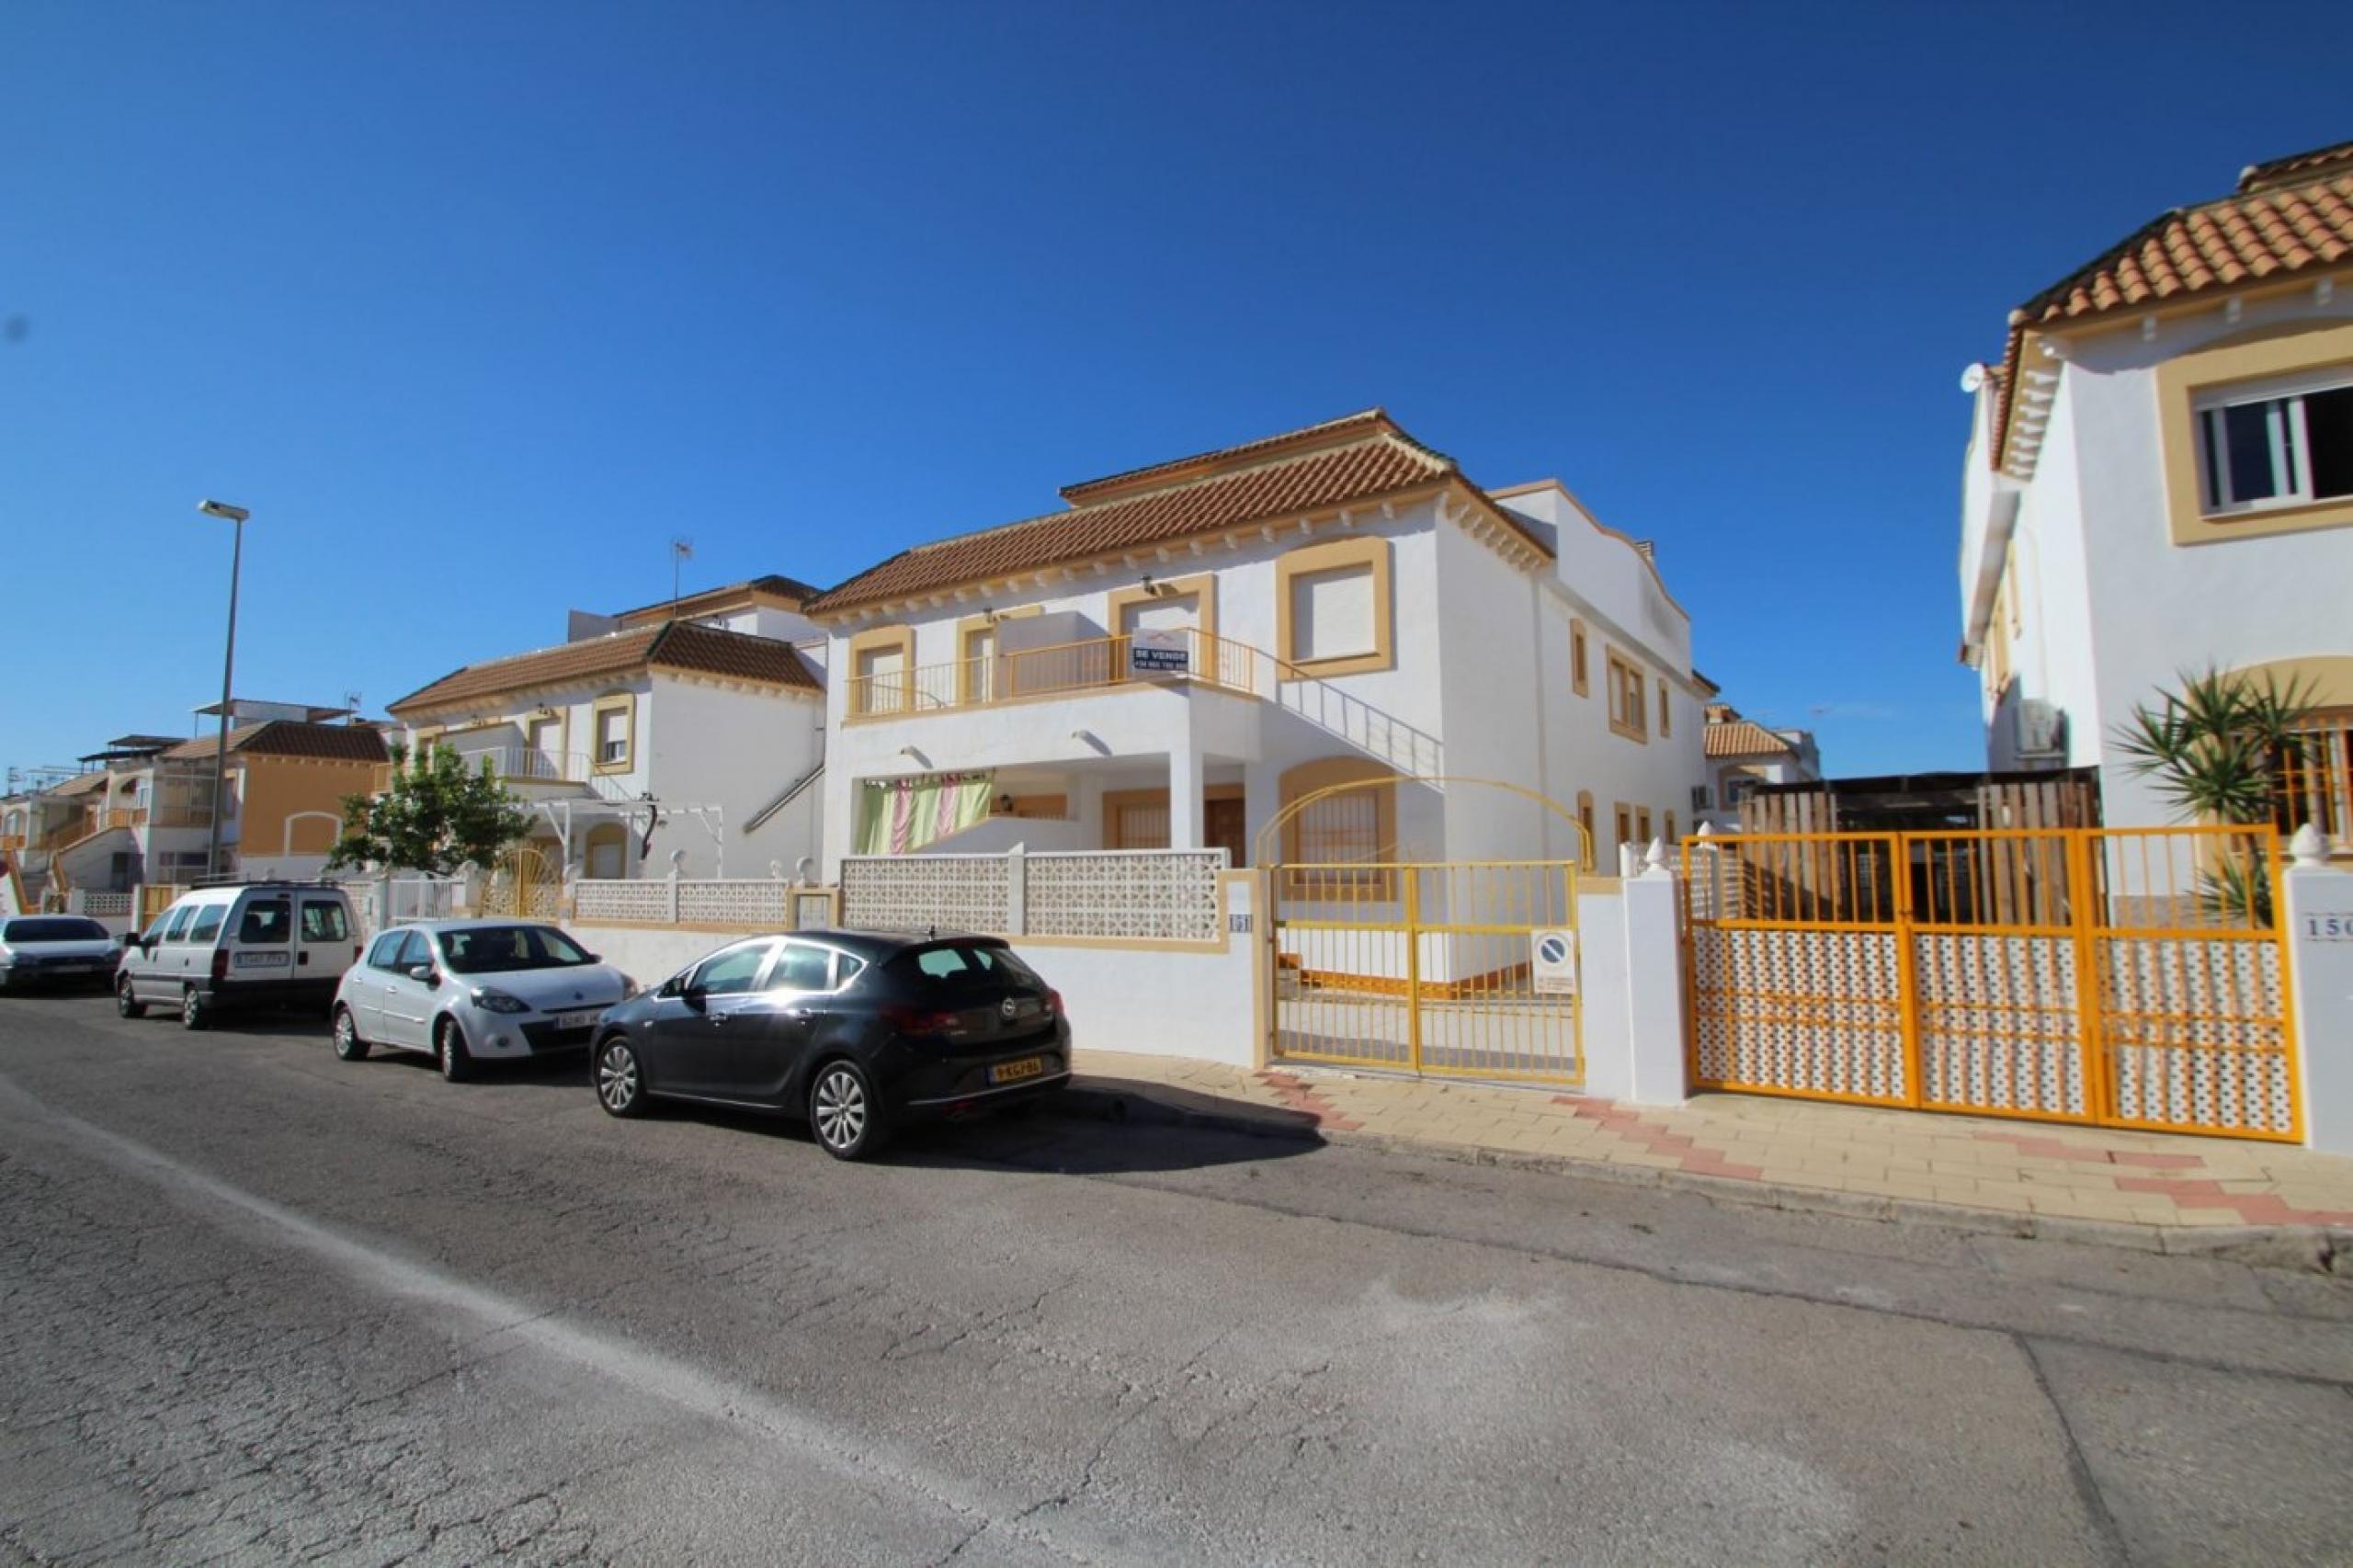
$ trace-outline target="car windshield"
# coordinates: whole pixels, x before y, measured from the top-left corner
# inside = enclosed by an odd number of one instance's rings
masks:
[[[551,927],[521,925],[469,928],[440,933],[438,939],[448,967],[458,973],[470,974],[581,966],[595,960],[563,933]]]
[[[0,940],[11,943],[31,943],[109,940],[107,930],[95,921],[81,918],[57,917],[53,918],[28,918],[10,920],[0,926]]]

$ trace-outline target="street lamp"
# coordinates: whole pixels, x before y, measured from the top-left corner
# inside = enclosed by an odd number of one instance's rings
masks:
[[[208,875],[222,874],[221,854],[222,826],[225,807],[225,763],[232,716],[232,691],[238,589],[242,553],[242,528],[250,515],[247,509],[210,499],[199,502],[199,511],[204,515],[231,521],[233,525],[233,562],[228,614],[220,731],[216,749],[213,795],[209,817]]]

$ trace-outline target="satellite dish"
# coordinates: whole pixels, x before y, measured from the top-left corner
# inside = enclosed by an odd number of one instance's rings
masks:
[[[1987,379],[1985,367],[1979,363],[1972,363],[1964,370],[1960,380],[1961,390],[1966,393],[1973,394],[1980,391]]]

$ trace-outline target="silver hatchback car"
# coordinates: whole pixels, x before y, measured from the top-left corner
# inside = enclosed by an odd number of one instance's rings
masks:
[[[636,983],[551,924],[488,919],[411,924],[381,931],[344,976],[334,1004],[334,1043],[338,1058],[359,1062],[376,1046],[431,1053],[448,1080],[463,1080],[478,1062],[583,1050],[607,1009],[637,994]]]

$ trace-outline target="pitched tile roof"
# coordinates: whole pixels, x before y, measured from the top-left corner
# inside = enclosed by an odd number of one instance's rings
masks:
[[[945,590],[1242,526],[1388,496],[1461,475],[1454,461],[1415,442],[1377,409],[1234,448],[1069,487],[1063,494],[1083,502],[1066,511],[914,547],[847,580],[805,607],[818,614]],[[1519,522],[1497,511],[1534,546],[1551,551]]]
[[[388,760],[381,733],[371,726],[316,723],[278,719],[232,730],[230,736],[230,752],[240,755],[298,756],[315,759],[378,763]],[[160,754],[165,760],[210,759],[219,747],[217,733],[183,742]]]
[[[71,797],[103,789],[108,776],[103,769],[79,774],[59,784],[50,792],[55,796]]]
[[[388,705],[394,714],[517,691],[654,668],[677,669],[818,692],[823,688],[789,642],[681,621],[670,621],[465,666]]]
[[[2242,174],[2237,191],[2230,196],[2163,214],[2013,311],[2001,375],[1996,383],[1995,467],[2006,460],[2009,411],[2027,331],[2038,326],[2070,324],[2353,261],[2353,142],[2256,165]]]
[[[1703,728],[1703,752],[1707,757],[1729,757],[1762,755],[1794,754],[1796,747],[1785,738],[1746,719],[1734,716],[1731,720],[1709,722]]]
[[[616,618],[624,622],[652,615],[666,619],[703,613],[708,609],[736,603],[756,595],[787,601],[795,608],[819,596],[822,590],[798,580],[776,573],[744,581],[696,592],[676,600],[664,600],[620,612]]]

